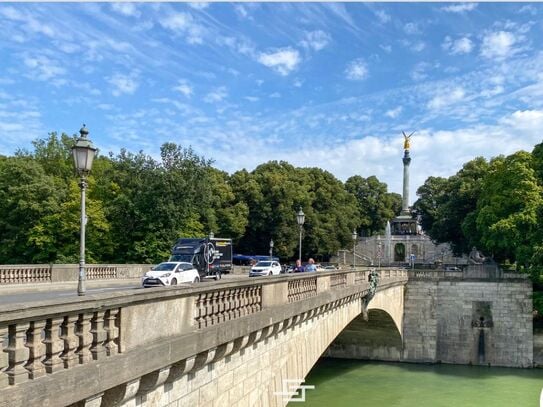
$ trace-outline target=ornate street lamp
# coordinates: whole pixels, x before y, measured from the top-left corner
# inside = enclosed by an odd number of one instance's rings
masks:
[[[85,284],[86,277],[85,270],[85,229],[87,221],[85,203],[85,193],[87,186],[87,177],[91,170],[94,158],[97,150],[92,143],[87,137],[88,131],[84,124],[80,131],[80,136],[72,148],[72,152],[74,160],[75,169],[80,177],[81,201],[80,237],[80,256],[79,265],[78,288],[78,296],[84,296],[86,291]]]
[[[353,268],[355,268],[356,262],[356,248],[357,234],[356,229],[354,229],[352,234],[353,244]]]
[[[212,230],[209,234],[209,239],[214,239],[214,233]]]
[[[301,263],[302,255],[302,231],[305,220],[305,215],[300,205],[298,213],[296,215],[298,226],[299,224],[299,259]]]
[[[272,261],[273,256],[273,252],[274,244],[273,239],[271,239],[269,244],[270,250],[270,261]]]

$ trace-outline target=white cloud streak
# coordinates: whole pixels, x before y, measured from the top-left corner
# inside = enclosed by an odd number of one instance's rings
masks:
[[[286,47],[265,53],[261,53],[258,58],[258,62],[272,69],[281,75],[286,76],[296,69],[301,61],[301,59],[298,51],[290,47]]]

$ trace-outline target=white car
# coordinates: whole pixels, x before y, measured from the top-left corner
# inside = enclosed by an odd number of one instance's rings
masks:
[[[176,285],[180,283],[196,283],[200,281],[200,277],[198,272],[191,263],[185,262],[163,262],[153,268],[142,277],[142,287],[149,287]]]
[[[255,276],[276,275],[280,274],[282,269],[280,263],[276,261],[260,261],[251,268],[249,275],[251,277]]]

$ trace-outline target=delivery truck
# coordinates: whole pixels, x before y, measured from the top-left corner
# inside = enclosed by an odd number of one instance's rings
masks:
[[[220,279],[222,274],[230,273],[232,270],[232,240],[227,238],[205,237],[200,238],[179,238],[175,243],[169,260],[174,261],[191,262],[198,271],[201,278],[211,278]]]

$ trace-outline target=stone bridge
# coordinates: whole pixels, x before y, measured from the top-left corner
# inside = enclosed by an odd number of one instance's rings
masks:
[[[401,341],[404,306],[404,287],[407,281],[407,271],[397,269],[381,269],[377,290],[369,302],[369,269],[276,276],[242,281],[148,290],[133,290],[39,303],[4,309],[0,315],[0,398],[0,407],[29,406],[193,406],[202,405],[225,406],[284,406],[289,399],[277,394],[283,390],[284,380],[303,380],[319,357],[328,349],[340,351],[342,346],[329,346],[352,321],[375,315],[392,337]]]

